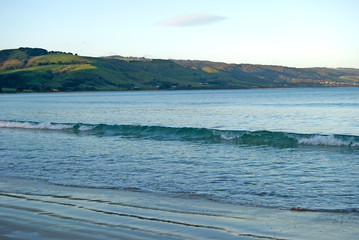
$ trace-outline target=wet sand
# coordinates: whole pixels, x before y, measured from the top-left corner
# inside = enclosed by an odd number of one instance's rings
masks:
[[[85,239],[89,240],[96,239],[257,239],[355,239],[359,231],[359,217],[357,213],[339,213],[295,211],[241,206],[219,203],[203,199],[172,197],[142,192],[57,186],[43,183],[32,184],[28,192],[16,190],[24,187],[24,183],[10,183],[1,183],[0,202],[0,239]],[[15,191],[7,191],[11,187]]]

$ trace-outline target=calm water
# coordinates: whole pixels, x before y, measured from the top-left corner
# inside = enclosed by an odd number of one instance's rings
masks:
[[[224,90],[200,91],[74,93],[0,95],[0,178],[7,181],[14,179],[26,179],[47,182],[52,184],[151,192],[176,197],[201,198],[242,205],[282,208],[306,208],[316,210],[324,210],[358,212],[359,205],[359,88],[333,88],[327,89]],[[26,192],[30,190],[21,188],[15,191]],[[0,191],[9,191],[4,184]]]

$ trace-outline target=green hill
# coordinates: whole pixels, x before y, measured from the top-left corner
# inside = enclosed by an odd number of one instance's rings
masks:
[[[20,48],[0,51],[0,92],[40,92],[63,91],[102,91],[135,90],[188,89],[228,89],[251,88],[296,87],[343,86],[359,86],[359,69],[342,69],[310,68],[304,69],[275,66],[218,63],[203,61],[175,60],[146,59],[142,58],[128,58],[117,56],[98,58],[84,57],[62,52],[50,52],[44,49],[36,48]]]

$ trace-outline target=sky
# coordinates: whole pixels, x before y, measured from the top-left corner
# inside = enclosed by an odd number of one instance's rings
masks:
[[[359,0],[192,0],[0,0],[0,49],[10,49],[22,47],[37,47],[49,50],[77,53],[79,55],[96,57],[114,55],[169,59],[207,60],[216,62],[276,65],[295,67],[338,67],[359,68]]]

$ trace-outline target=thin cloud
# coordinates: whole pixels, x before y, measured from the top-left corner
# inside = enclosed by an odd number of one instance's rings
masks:
[[[185,14],[187,15],[183,15],[171,18],[161,21],[156,24],[164,26],[187,27],[194,26],[206,25],[221,21],[226,19],[226,17],[216,15],[206,14]]]

